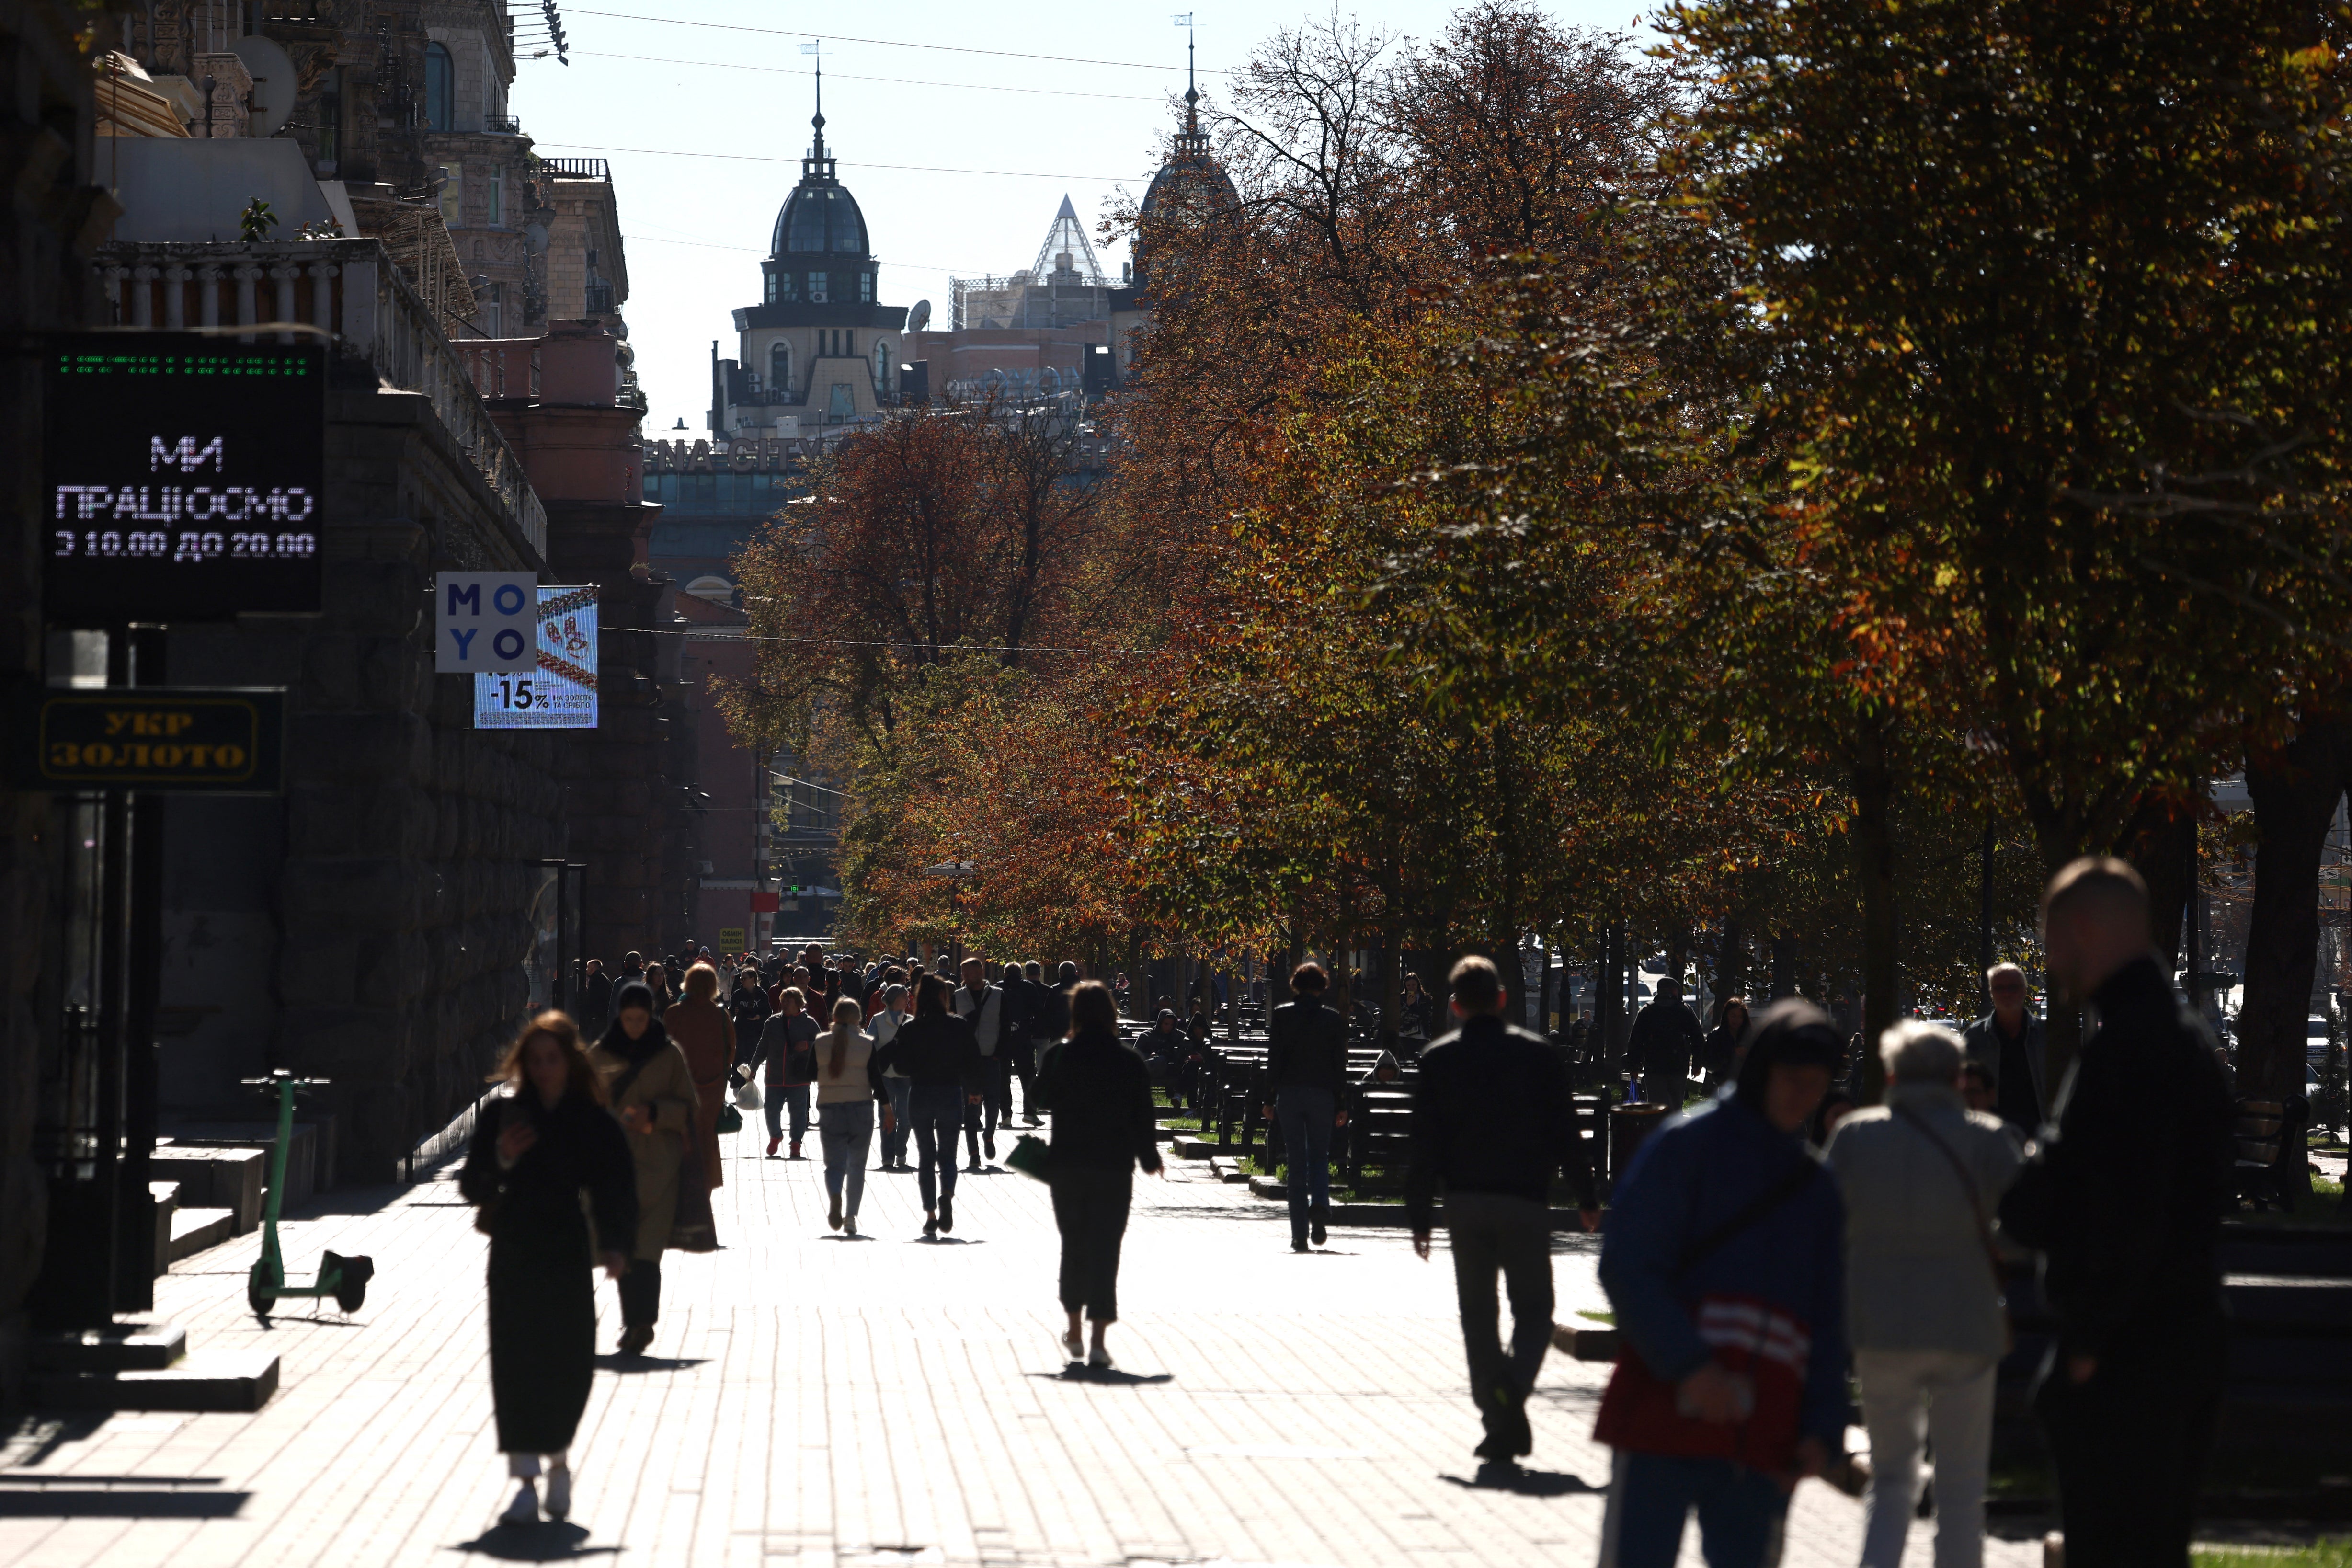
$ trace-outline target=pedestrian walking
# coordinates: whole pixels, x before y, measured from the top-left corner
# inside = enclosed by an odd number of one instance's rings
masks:
[[[591,958],[586,961],[582,986],[582,1008],[580,1026],[584,1036],[591,1038],[600,1036],[610,1020],[614,980],[604,973],[601,960]]]
[[[651,1344],[658,1317],[662,1257],[677,1232],[688,1141],[696,1138],[699,1098],[689,1059],[653,1013],[651,992],[640,983],[629,982],[616,989],[614,1018],[588,1057],[599,1078],[601,1096],[626,1133],[635,1182],[636,1226],[631,1239],[631,1266],[618,1285],[624,1328],[618,1348],[623,1354],[640,1355]]]
[[[665,1028],[684,1054],[692,1073],[698,1099],[694,1132],[699,1144],[703,1178],[711,1191],[724,1184],[717,1123],[731,1084],[731,1072],[738,1052],[732,1019],[718,999],[720,981],[717,971],[708,963],[697,963],[687,971],[684,982],[685,995],[662,1013]]]
[[[967,1110],[963,1131],[970,1149],[970,1172],[981,1171],[982,1143],[991,1163],[996,1158],[994,1133],[1000,1121],[1010,1122],[1009,1092],[999,1051],[1003,1031],[1003,988],[987,982],[983,960],[977,955],[965,958],[961,964],[961,984],[955,992],[955,1013],[971,1024],[982,1063],[982,1103]]]
[[[2151,942],[2147,893],[2137,873],[2122,860],[2082,858],[2061,869],[2042,895],[2042,920],[2047,973],[2055,988],[2095,1018],[2058,1102],[2055,1121],[2000,1207],[2004,1233],[2043,1254],[2042,1283],[2059,1331],[2034,1392],[2035,1407],[2054,1459],[2068,1568],[2185,1563],[2200,1482],[2213,1436],[2227,1341],[2217,1248],[2233,1160],[2232,1106],[2206,1021],[2179,995]]]
[[[1967,1026],[1964,1037],[1969,1057],[1987,1069],[1995,1089],[1997,1114],[2029,1138],[2038,1131],[2046,1118],[2050,1101],[2046,1087],[2047,1045],[2044,1021],[2031,1011],[2028,984],[2023,970],[2014,963],[2000,963],[1985,972],[1992,1010]]]
[[[1010,1083],[1016,1080],[1021,1086],[1022,1120],[1029,1127],[1041,1126],[1035,1085],[1037,1042],[1032,1032],[1037,1007],[1037,989],[1028,978],[1021,962],[1006,963],[1000,986],[1003,995],[999,1054],[1006,1079],[1005,1114],[1008,1124],[1012,1115]]]
[[[761,985],[758,969],[746,964],[736,972],[733,987],[727,1003],[736,1039],[740,1042],[754,1041],[772,1007]]]
[[[1328,1159],[1332,1131],[1346,1123],[1347,1027],[1339,1015],[1322,1005],[1328,980],[1320,965],[1309,961],[1296,968],[1290,982],[1296,1000],[1275,1010],[1270,1025],[1262,1118],[1277,1121],[1283,1136],[1293,1252],[1303,1253],[1327,1241],[1329,1204]]]
[[[644,973],[644,979],[653,997],[656,1016],[660,1016],[679,999],[672,976],[684,973],[673,959],[668,963],[648,963]]]
[[[1704,1054],[1706,1042],[1696,1020],[1683,1001],[1681,981],[1670,974],[1658,980],[1654,999],[1638,1012],[1626,1045],[1627,1061],[1637,1070],[1641,1098],[1678,1110],[1687,1100],[1689,1070],[1694,1058]]]
[[[1887,1081],[1885,1105],[1853,1110],[1840,1123],[1825,1152],[1844,1202],[1847,1326],[1871,1452],[1871,1483],[1865,1504],[1862,1568],[1898,1568],[1915,1504],[1922,1428],[1933,1449],[1937,1568],[1977,1568],[1981,1562],[1996,1371],[2007,1341],[2000,1264],[1990,1223],[2021,1164],[2020,1152],[1999,1118],[1968,1110],[1959,1083],[1966,1048],[1958,1034],[1911,1019],[1885,1031],[1880,1047]]]
[[[1079,979],[1076,964],[1066,961],[1055,971],[1049,972],[1034,961],[1026,966],[1026,977],[1039,987],[1033,994],[1032,1033],[1038,1041],[1049,1043],[1067,1038],[1071,1025],[1069,1007],[1070,994]]]
[[[958,1134],[968,1107],[978,1102],[982,1082],[982,1061],[970,1023],[953,1013],[950,988],[943,976],[929,975],[918,985],[914,1015],[874,1058],[885,1076],[895,1067],[911,1080],[908,1101],[919,1159],[919,1189],[926,1212],[926,1238],[952,1232]]]
[[[1601,1559],[1620,1568],[1672,1568],[1688,1515],[1696,1510],[1709,1568],[1760,1568],[1777,1535],[1797,1479],[1819,1472],[1841,1447],[1847,1408],[1843,1322],[1842,1206],[1836,1185],[1801,1135],[1844,1050],[1821,1009],[1791,997],[1762,1013],[1734,1084],[1712,1100],[1670,1118],[1645,1139],[1616,1184],[1599,1269],[1624,1342],[1601,1403],[1595,1436],[1614,1449]]]
[[[1106,1346],[1107,1329],[1118,1320],[1116,1287],[1121,1247],[1130,1209],[1134,1170],[1162,1174],[1150,1074],[1139,1056],[1118,1038],[1117,1000],[1104,982],[1087,981],[1076,985],[1069,997],[1073,1030],[1066,1041],[1046,1047],[1040,1068],[1039,1092],[1053,1119],[1046,1172],[1062,1245],[1058,1295],[1067,1319],[1061,1346],[1066,1361],[1106,1371],[1115,1364]],[[1091,1327],[1091,1344],[1081,1339],[1082,1324]]]
[[[883,1119],[881,1170],[904,1173],[910,1169],[906,1157],[910,1133],[910,1102],[912,1081],[903,1070],[894,1067],[879,1069],[888,1109]],[[874,1037],[876,1053],[892,1041],[910,1015],[908,1006],[908,987],[900,981],[892,981],[883,987],[881,1007],[868,1022],[868,1031]]]
[[[595,1326],[593,1272],[599,1262],[614,1280],[625,1280],[631,1264],[624,1247],[638,1221],[629,1150],[620,1127],[604,1108],[600,1086],[569,1016],[551,1010],[533,1017],[490,1079],[507,1087],[483,1105],[459,1180],[460,1194],[478,1210],[477,1226],[489,1234],[488,1291],[491,1379],[498,1444],[519,1487],[500,1522],[536,1524],[543,1504],[536,1482],[545,1467],[545,1511],[560,1521],[571,1512],[572,1479],[567,1458],[593,1383]]]
[[[856,996],[845,994],[834,1000],[830,1029],[817,1042],[817,1115],[829,1201],[829,1226],[854,1237],[864,1183],[865,1161],[873,1139],[876,1100],[887,1099],[869,1068],[876,1039],[860,1026],[863,1007]]]
[[[1717,1026],[1707,1033],[1699,1063],[1706,1087],[1713,1091],[1736,1074],[1738,1051],[1749,1025],[1749,1009],[1744,996],[1729,996],[1720,1004]]]
[[[774,1159],[784,1138],[789,1113],[790,1160],[800,1160],[810,1115],[810,1089],[815,1078],[814,1041],[820,1030],[806,1010],[805,995],[798,985],[788,985],[780,992],[777,1010],[764,1022],[756,1053],[765,1084],[765,1115],[769,1137],[764,1155]]]
[[[1525,1405],[1551,1339],[1554,1297],[1550,1258],[1550,1194],[1555,1174],[1566,1173],[1588,1231],[1599,1224],[1599,1198],[1576,1119],[1572,1088],[1559,1057],[1542,1037],[1501,1019],[1504,987],[1493,963],[1474,955],[1459,961],[1450,974],[1451,1008],[1460,1026],[1422,1053],[1411,1111],[1406,1203],[1416,1254],[1429,1258],[1441,1183],[1470,1382],[1486,1432],[1475,1451],[1480,1458],[1507,1464],[1532,1450]],[[1499,1333],[1498,1272],[1510,1301],[1514,1325],[1507,1353]]]

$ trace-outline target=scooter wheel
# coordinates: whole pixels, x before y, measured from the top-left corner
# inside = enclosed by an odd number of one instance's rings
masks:
[[[263,1264],[257,1262],[248,1275],[248,1303],[257,1318],[268,1318],[275,1298]]]

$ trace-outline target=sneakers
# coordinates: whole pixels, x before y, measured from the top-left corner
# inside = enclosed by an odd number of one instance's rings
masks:
[[[978,1160],[974,1158],[965,1168],[966,1173],[982,1173],[982,1168]]]
[[[841,1226],[845,1235],[853,1237],[859,1235],[856,1215],[849,1215],[845,1216]]]
[[[925,1239],[936,1239],[940,1228],[938,1216],[936,1211],[927,1211],[927,1215],[923,1229]]]
[[[829,1222],[830,1228],[837,1232],[843,1229],[845,1218],[842,1195],[837,1192],[830,1194]]]
[[[1098,1346],[1090,1352],[1087,1359],[1087,1364],[1090,1369],[1106,1371],[1113,1369],[1115,1363],[1106,1349]]]
[[[1067,1364],[1076,1365],[1085,1363],[1087,1354],[1084,1341],[1078,1334],[1066,1334],[1058,1341]]]
[[[781,1135],[769,1139],[766,1145],[765,1153],[767,1158],[775,1158],[782,1142]]]
[[[517,1494],[499,1518],[501,1525],[534,1525],[541,1521],[540,1503],[534,1482],[528,1478],[520,1482]]]
[[[1488,1443],[1498,1446],[1498,1452],[1486,1457],[1507,1459],[1531,1453],[1532,1446],[1531,1427],[1526,1416],[1524,1398],[1510,1385],[1498,1380],[1485,1390],[1484,1400],[1493,1410]]]
[[[942,1233],[951,1232],[953,1228],[952,1194],[942,1193],[940,1197],[938,1215],[938,1228]]]
[[[1307,1239],[1304,1237],[1294,1237],[1291,1246],[1293,1252],[1297,1254],[1307,1254],[1309,1250],[1309,1245]]]
[[[992,1163],[997,1157],[996,1144],[992,1132],[983,1134],[983,1146],[986,1158]]]
[[[1328,1241],[1328,1230],[1325,1219],[1318,1214],[1313,1220],[1310,1228],[1310,1240],[1314,1245],[1318,1247],[1326,1245]]]
[[[547,1488],[544,1504],[545,1512],[549,1518],[559,1522],[567,1520],[571,1506],[572,1477],[567,1464],[551,1465],[547,1472]]]

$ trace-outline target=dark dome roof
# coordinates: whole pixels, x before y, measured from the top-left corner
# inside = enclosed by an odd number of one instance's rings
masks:
[[[772,257],[790,254],[824,254],[860,257],[869,255],[866,230],[858,204],[846,189],[830,181],[804,179],[781,208],[772,237]]]
[[[1157,215],[1163,207],[1176,203],[1193,208],[1199,216],[1239,207],[1238,193],[1228,174],[1219,163],[1202,153],[1188,154],[1181,152],[1164,162],[1148,187],[1139,212],[1147,219]]]

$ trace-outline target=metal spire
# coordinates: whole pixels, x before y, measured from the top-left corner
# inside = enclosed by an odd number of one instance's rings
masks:
[[[803,53],[817,57],[815,69],[815,110],[812,119],[814,136],[811,153],[803,161],[803,178],[817,177],[832,178],[834,174],[833,160],[827,155],[823,137],[825,120],[822,110],[822,61],[820,42],[803,42],[801,48]]]

